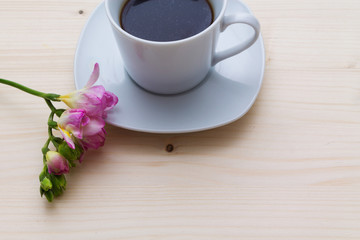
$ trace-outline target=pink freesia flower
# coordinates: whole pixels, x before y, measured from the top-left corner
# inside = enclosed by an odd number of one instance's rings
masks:
[[[66,141],[70,148],[75,149],[75,145],[74,138],[81,140],[85,137],[97,135],[100,132],[102,132],[105,125],[105,121],[100,117],[87,117],[85,110],[81,109],[69,109],[64,112],[60,117],[58,121],[58,128],[65,141]]]
[[[69,165],[67,161],[60,153],[53,151],[48,151],[45,156],[46,158],[48,169],[48,171],[50,174],[59,175],[65,174],[69,172]]]
[[[93,71],[88,82],[84,88],[65,95],[60,96],[59,99],[71,108],[76,109],[85,109],[87,116],[96,116],[106,118],[106,111],[110,110],[117,104],[118,100],[117,96],[110,92],[106,91],[104,87],[100,85],[96,86],[93,86],[98,79],[100,74],[99,67],[99,63],[96,63]]]
[[[89,124],[90,120],[90,119],[86,114],[85,110],[81,109],[69,109],[64,112],[60,117],[58,121],[58,128],[60,132],[64,139],[72,149],[75,149],[75,144],[72,138],[72,135],[73,137],[81,139],[83,135],[83,130],[85,126]]]

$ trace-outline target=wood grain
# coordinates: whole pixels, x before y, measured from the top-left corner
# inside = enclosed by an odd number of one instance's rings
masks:
[[[283,240],[298,239],[360,239],[360,3],[355,0],[301,0],[248,0],[246,2],[261,22],[266,51],[266,71],[260,95],[250,112],[238,121],[217,129],[196,133],[163,135],[134,132],[107,125],[107,143],[101,150],[88,152],[83,163],[68,175],[68,188],[64,195],[51,204],[40,198],[38,176],[42,166],[41,148],[46,139],[46,121],[49,113],[44,101],[5,86],[0,86],[0,167],[0,239],[246,239]],[[80,31],[100,0],[52,0],[42,1],[1,0],[0,8],[0,76],[46,92],[66,93],[73,90],[73,59]],[[173,144],[174,150],[170,153],[166,151],[167,144]]]

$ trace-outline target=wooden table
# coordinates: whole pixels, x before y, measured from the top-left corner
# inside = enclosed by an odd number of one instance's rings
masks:
[[[148,134],[107,126],[107,143],[102,149],[88,153],[83,163],[69,174],[67,192],[52,203],[40,198],[38,176],[42,166],[41,148],[47,137],[46,122],[49,112],[42,100],[6,86],[0,86],[0,239],[188,239],[285,239],[360,239],[360,2],[356,0],[248,0],[247,3],[261,22],[266,51],[266,69],[263,86],[257,101],[248,114],[236,122],[214,130],[184,134]],[[45,92],[68,93],[74,89],[73,74],[73,58],[80,31],[100,0],[0,0],[0,76]],[[169,143],[175,147],[172,152],[165,151]]]

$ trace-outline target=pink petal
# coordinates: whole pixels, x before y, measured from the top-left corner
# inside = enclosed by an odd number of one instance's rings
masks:
[[[82,126],[85,126],[89,124],[90,120],[90,118],[88,116],[84,115],[82,122]]]
[[[105,89],[103,86],[99,85],[100,86],[92,86],[91,88],[85,89],[80,91],[76,100],[72,106],[74,108],[78,108],[83,109],[85,110],[87,115],[90,116],[101,116],[103,112],[106,107],[106,102],[102,99],[104,99]]]
[[[105,129],[102,129],[102,131],[95,135],[89,136],[84,137],[84,139],[80,140],[82,145],[86,150],[89,149],[98,149],[98,148],[103,146],[105,142],[105,133],[106,135]]]
[[[97,62],[94,66],[93,72],[92,73],[85,87],[86,88],[90,87],[95,84],[95,83],[98,79],[100,74],[99,65]]]
[[[86,125],[83,130],[83,136],[90,136],[98,134],[100,132],[101,132],[105,125],[105,121],[100,117],[91,117],[90,120],[89,124]]]
[[[105,111],[107,111],[113,108],[118,102],[118,97],[114,94],[111,92],[107,91],[104,93],[104,97],[106,101],[106,106]]]
[[[108,118],[107,117],[107,113],[108,112],[104,111],[102,117],[104,119]]]
[[[102,99],[105,92],[105,88],[101,85],[95,85],[97,86],[93,86],[82,91],[85,93],[83,94],[92,95],[97,98],[100,99]]]
[[[79,162],[82,163],[84,156],[84,151],[79,158]]]
[[[87,125],[88,124],[90,120],[85,114],[85,110],[81,109],[69,109],[64,112],[60,117],[58,121],[58,126],[64,130],[65,130],[73,135],[77,138],[82,138],[82,132],[83,126]]]
[[[60,128],[59,129],[59,130],[62,136],[70,148],[75,149],[75,144],[71,138],[70,134],[67,131]]]

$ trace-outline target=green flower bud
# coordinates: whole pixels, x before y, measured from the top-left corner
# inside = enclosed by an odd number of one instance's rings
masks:
[[[52,191],[50,189],[48,192],[47,190],[44,194],[48,201],[51,202],[53,201],[54,197],[54,195]]]
[[[45,176],[41,182],[41,187],[44,191],[48,191],[48,190],[52,189],[53,186],[51,180],[46,177]]]
[[[51,175],[49,176],[53,185],[53,186],[51,190],[53,193],[55,197],[60,196],[62,194],[66,187],[66,179],[64,175]]]

